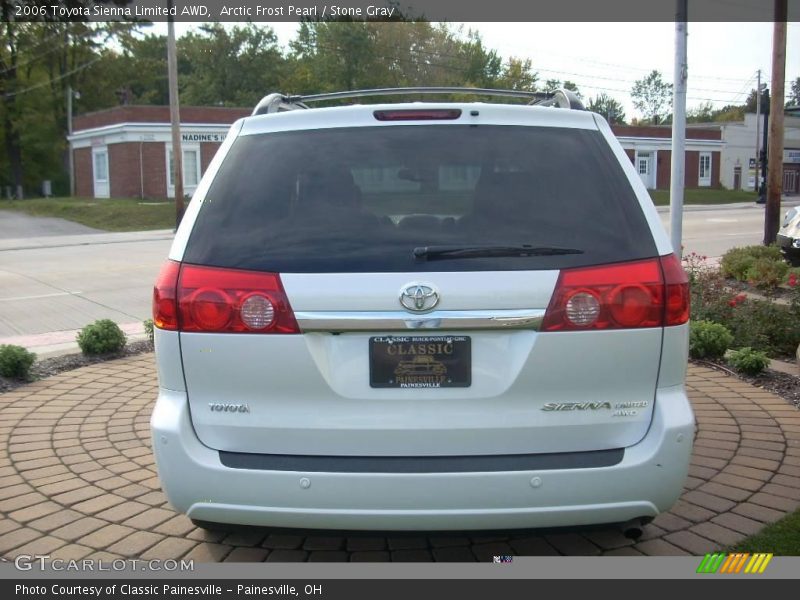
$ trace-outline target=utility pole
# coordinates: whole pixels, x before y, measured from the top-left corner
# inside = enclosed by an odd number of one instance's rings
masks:
[[[67,96],[66,100],[67,106],[67,121],[68,137],[71,137],[73,132],[73,90],[71,85],[67,85]],[[68,141],[68,161],[70,197],[75,197],[74,163],[73,151],[71,141]]]
[[[759,183],[760,141],[760,125],[761,103],[761,69],[758,69],[756,95],[756,117],[755,121],[756,125],[755,163],[755,178],[754,191],[759,192],[760,187]]]
[[[171,126],[172,139],[173,177],[175,197],[176,217],[176,229],[180,224],[184,211],[182,153],[180,129],[179,99],[178,92],[176,46],[174,27],[174,20],[172,16],[173,0],[168,0],[168,38],[167,42],[168,66],[168,80]]]
[[[768,147],[768,158],[770,166],[767,176],[767,189],[765,213],[764,244],[769,245],[775,243],[780,221],[780,212],[782,188],[784,139],[784,91],[787,25],[787,0],[774,0],[774,23],[772,69],[772,79],[770,99],[770,113]]]
[[[685,163],[686,107],[686,91],[688,75],[687,52],[687,40],[688,0],[677,0],[677,7],[675,27],[675,50],[674,63],[673,106],[671,161],[670,208],[670,232],[673,249],[679,259],[682,255],[682,219],[684,195]]]
[[[766,204],[766,196],[767,192],[766,185],[767,174],[769,173],[767,152],[770,114],[769,94],[765,84],[762,84],[765,88],[762,94],[762,122],[763,120],[761,147],[758,162],[761,168],[758,194],[759,198],[758,202]]]

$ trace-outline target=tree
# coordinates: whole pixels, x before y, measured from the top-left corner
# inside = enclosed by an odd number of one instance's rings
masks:
[[[672,98],[672,85],[664,81],[660,72],[653,70],[649,75],[635,82],[631,92],[632,103],[648,119],[654,124],[663,121],[665,116],[671,112]]]
[[[255,104],[266,94],[278,89],[285,63],[276,36],[271,28],[250,24],[227,29],[218,23],[200,26],[198,32],[189,32],[178,40],[178,53],[180,57],[179,80],[181,87],[181,101],[187,105],[199,105],[250,106]]]
[[[786,106],[796,106],[794,107],[800,106],[800,77],[796,77],[794,81],[791,82],[790,88],[790,92],[788,96]]]
[[[603,92],[596,97],[588,101],[587,110],[603,115],[610,124],[616,123],[621,124],[625,124],[625,115],[623,105],[607,94]]]
[[[537,74],[532,70],[532,63],[530,59],[522,59],[511,57],[506,64],[498,81],[498,87],[505,89],[524,91],[536,91],[536,85],[538,78]]]
[[[577,84],[569,80],[562,81],[558,79],[548,79],[545,83],[543,92],[552,93],[560,89],[565,89],[574,92],[581,99],[582,95],[578,88]]]
[[[579,98],[582,98],[582,94],[579,89],[577,85],[573,82],[569,80],[565,80],[562,87],[567,90],[574,92]]]
[[[557,79],[547,79],[545,82],[543,91],[546,93],[552,93],[561,88],[562,84],[561,80]]]
[[[716,112],[714,109],[713,105],[710,101],[706,101],[687,111],[686,118],[686,123],[704,123],[713,121],[715,117]]]
[[[101,62],[112,54],[102,44],[112,36],[122,35],[138,26],[132,23],[89,23],[88,18],[80,16],[64,21],[43,19],[29,22],[14,21],[17,6],[21,4],[43,6],[51,5],[45,0],[1,0],[0,5],[1,20],[0,50],[0,135],[5,153],[0,158],[0,185],[11,185],[16,195],[21,197],[25,188],[37,187],[42,179],[52,180],[56,193],[66,191],[66,170],[67,92],[69,88],[86,88],[85,105],[91,108],[102,106],[106,99],[105,90],[106,78],[98,79],[94,71]],[[70,8],[92,9],[94,0],[69,0]],[[116,6],[126,6],[132,0],[112,0]]]

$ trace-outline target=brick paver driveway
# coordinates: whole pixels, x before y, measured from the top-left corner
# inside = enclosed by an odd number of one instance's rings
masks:
[[[453,561],[490,560],[493,555],[599,554],[626,555],[701,554],[733,543],[800,506],[800,412],[780,398],[719,372],[691,366],[688,382],[699,425],[691,472],[682,498],[669,513],[659,516],[636,543],[609,527],[530,532],[506,536],[400,535],[387,537],[299,536],[253,528],[233,533],[208,533],[194,527],[186,517],[173,513],[162,494],[151,454],[148,421],[156,390],[153,356],[148,354],[86,367],[28,385],[0,396],[0,554],[8,558],[23,554],[75,559],[87,557],[124,558],[193,558],[199,561],[400,561],[423,560]]]

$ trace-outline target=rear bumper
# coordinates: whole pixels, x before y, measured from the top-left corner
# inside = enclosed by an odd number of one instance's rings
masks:
[[[694,417],[683,386],[658,389],[651,428],[640,442],[626,449],[622,460],[613,466],[593,468],[467,472],[412,473],[271,471],[224,467],[219,452],[203,445],[193,432],[186,393],[161,389],[151,420],[153,446],[162,486],[171,504],[178,510],[200,520],[279,527],[360,530],[466,530],[547,527],[624,521],[643,516],[654,516],[668,509],[680,495],[688,470],[694,431]]]

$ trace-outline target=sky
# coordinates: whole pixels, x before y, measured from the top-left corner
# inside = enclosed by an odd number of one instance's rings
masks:
[[[530,58],[541,81],[548,79],[570,80],[576,83],[585,98],[593,97],[604,91],[622,103],[627,117],[640,116],[631,103],[630,92],[634,82],[654,69],[659,70],[667,81],[673,81],[675,23],[523,23],[456,23],[452,25],[479,31],[487,47],[497,50],[502,57]],[[770,85],[773,23],[688,23],[688,70],[687,109],[708,101],[718,108],[727,104],[741,104],[756,85],[757,70],[761,68],[763,81]],[[788,23],[787,43],[786,82],[800,77],[800,23]],[[297,27],[297,22],[257,23],[272,27],[284,47],[292,39]],[[178,22],[175,33],[179,36],[196,24]],[[166,23],[156,23],[153,28],[154,33],[166,34]]]

